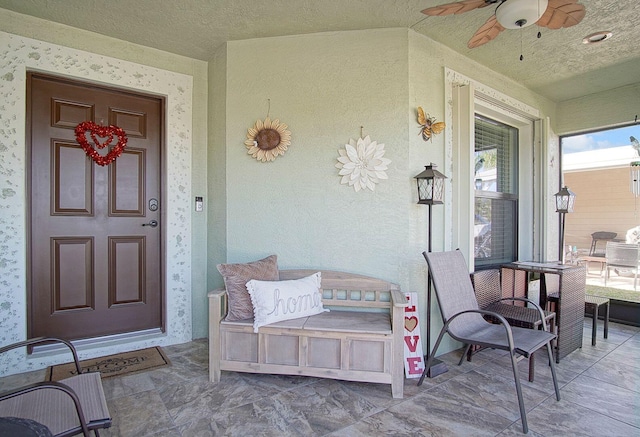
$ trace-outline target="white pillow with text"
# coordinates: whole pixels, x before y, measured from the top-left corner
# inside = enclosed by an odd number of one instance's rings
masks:
[[[295,280],[275,281],[249,280],[246,285],[252,301],[254,313],[254,332],[258,332],[259,327],[277,322],[315,315],[329,310],[323,307],[321,287],[321,273],[319,272],[307,277]]]

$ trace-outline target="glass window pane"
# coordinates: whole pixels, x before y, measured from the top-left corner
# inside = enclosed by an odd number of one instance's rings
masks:
[[[640,143],[636,143],[640,138],[640,125],[635,124],[627,126],[612,128],[560,137],[561,153],[562,184],[558,188],[566,186],[576,194],[573,212],[566,215],[565,240],[566,245],[576,246],[580,254],[590,254],[592,241],[591,235],[596,232],[616,232],[616,239],[635,243],[634,235],[640,222],[640,174],[636,171],[640,166],[635,164],[640,158]],[[604,257],[604,244],[600,241],[596,250]],[[598,264],[592,263],[589,277],[598,275],[590,275]]]
[[[475,173],[474,250],[476,267],[484,267],[493,266],[517,260],[517,210],[518,198],[517,173],[518,129],[476,114],[475,121]]]
[[[475,181],[476,189],[487,191],[517,194],[517,175],[516,168],[517,156],[518,130],[511,126],[504,124],[476,115],[475,120]]]
[[[507,263],[517,259],[517,233],[516,229],[517,219],[517,201],[513,199],[500,199],[475,197],[474,243],[475,266],[487,266]]]

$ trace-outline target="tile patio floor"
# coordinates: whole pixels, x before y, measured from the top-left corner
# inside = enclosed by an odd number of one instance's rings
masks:
[[[299,377],[286,377],[223,372],[221,383],[208,383],[206,339],[188,343],[164,348],[173,365],[140,373],[104,379],[103,383],[113,419],[113,427],[100,433],[104,436],[155,436],[159,437],[190,436],[345,436],[501,436],[522,435],[516,396],[508,357],[498,351],[482,351],[460,367],[456,366],[461,350],[439,357],[449,364],[449,371],[417,387],[415,379],[405,381],[404,400],[392,399],[389,386]],[[590,320],[586,318],[583,347],[562,360],[557,368],[562,401],[555,401],[549,369],[542,356],[537,359],[535,383],[528,383],[526,362],[522,361],[520,371],[531,436],[640,436],[640,329],[612,323],[607,341],[602,338],[602,321],[596,347],[591,346]],[[43,370],[0,378],[0,390],[45,378]]]

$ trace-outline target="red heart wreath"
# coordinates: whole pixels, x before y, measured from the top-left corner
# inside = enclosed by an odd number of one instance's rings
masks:
[[[87,155],[99,165],[104,166],[109,164],[121,155],[127,144],[127,136],[123,129],[117,126],[112,125],[106,126],[98,125],[91,121],[86,121],[77,125],[75,129],[76,139]],[[110,145],[115,135],[118,139],[117,144],[111,148],[107,154],[102,157],[95,148],[102,149]],[[95,147],[88,142],[86,133],[89,132],[90,137],[94,143]]]

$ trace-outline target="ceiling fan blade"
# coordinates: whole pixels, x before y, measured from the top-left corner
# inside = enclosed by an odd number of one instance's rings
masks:
[[[475,48],[484,44],[492,40],[498,36],[505,28],[499,23],[498,23],[495,15],[492,15],[487,21],[484,25],[479,28],[469,41],[467,45],[469,49]]]
[[[464,13],[472,10],[488,6],[497,2],[498,1],[474,0],[465,0],[463,1],[455,2],[433,7],[422,10],[421,13],[431,16],[441,16]]]
[[[549,0],[547,9],[540,19],[535,23],[539,26],[551,29],[557,29],[569,27],[576,25],[582,21],[586,13],[584,5],[578,3],[578,0]]]

